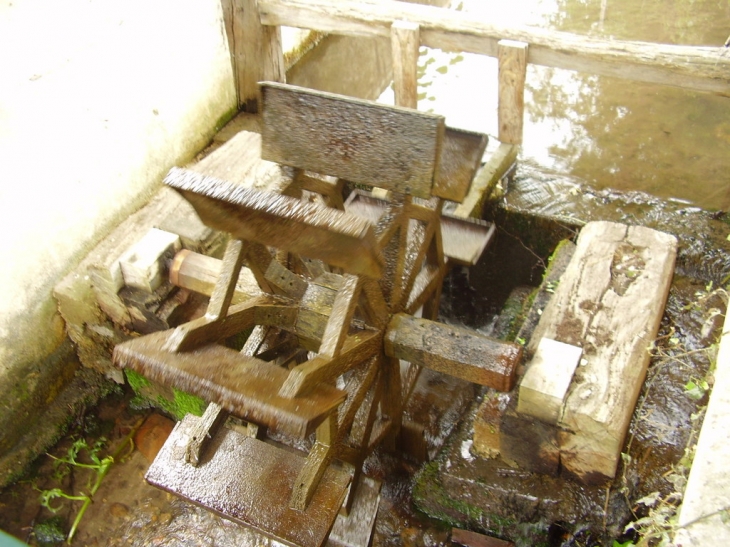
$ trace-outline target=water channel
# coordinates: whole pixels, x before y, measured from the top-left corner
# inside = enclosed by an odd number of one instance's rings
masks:
[[[644,191],[657,196],[686,202],[711,210],[728,210],[730,201],[730,98],[680,89],[539,66],[529,65],[526,80],[524,141],[520,158],[522,164],[550,173],[569,176],[594,187]],[[516,0],[507,3],[495,0],[456,0],[455,7],[505,27],[532,26],[605,38],[676,44],[717,47],[717,55],[730,55],[730,48],[722,47],[730,32],[730,2],[724,0]],[[450,125],[497,135],[497,59],[479,55],[450,53],[422,48],[419,66],[419,109],[445,115]]]

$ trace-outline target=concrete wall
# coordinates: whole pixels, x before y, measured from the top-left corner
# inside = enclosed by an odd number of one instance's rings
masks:
[[[219,1],[180,2],[169,0],[40,0],[25,2],[0,0],[0,149],[0,361],[0,455],[4,452],[27,426],[27,420],[45,407],[73,372],[72,351],[52,297],[52,288],[113,226],[147,201],[170,166],[187,161],[207,143],[217,128],[235,109],[235,93]]]

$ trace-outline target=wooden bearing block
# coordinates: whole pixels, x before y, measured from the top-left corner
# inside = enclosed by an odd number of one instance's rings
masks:
[[[519,386],[518,412],[529,415],[550,424],[557,424],[575,371],[580,361],[582,354],[582,348],[547,338],[541,338],[537,350]]]

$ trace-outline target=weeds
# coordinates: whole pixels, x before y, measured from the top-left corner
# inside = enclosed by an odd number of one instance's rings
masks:
[[[66,476],[70,474],[72,469],[81,469],[91,472],[88,480],[86,489],[77,493],[69,493],[58,487],[42,490],[40,494],[40,504],[54,513],[58,512],[63,506],[63,500],[80,501],[82,505],[76,514],[65,541],[70,544],[86,511],[91,504],[95,495],[113,464],[121,458],[128,456],[134,449],[132,438],[141,423],[140,420],[123,440],[113,454],[101,457],[107,441],[103,436],[90,446],[84,438],[78,439],[73,443],[64,456],[58,457],[48,454],[54,460],[54,468],[53,479],[59,482]],[[128,447],[128,453],[122,457],[122,451]]]

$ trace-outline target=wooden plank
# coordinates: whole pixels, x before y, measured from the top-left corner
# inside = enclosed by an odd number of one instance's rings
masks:
[[[323,356],[333,357],[339,354],[350,327],[351,321],[359,298],[361,287],[358,277],[348,274],[344,274],[342,284],[336,295],[324,332],[319,352]]]
[[[519,388],[518,412],[529,415],[551,424],[558,424],[571,381],[582,356],[582,348],[546,338],[542,338],[539,343],[535,354],[522,378]]]
[[[461,203],[468,194],[471,183],[479,167],[489,139],[485,134],[448,127],[446,127],[437,176],[432,190],[432,194],[441,198]]]
[[[146,475],[146,480],[150,483],[266,535],[286,545],[300,547],[322,547],[342,505],[350,480],[350,473],[330,467],[325,471],[320,484],[306,509],[301,511],[291,509],[288,502],[295,481],[306,461],[302,455],[284,450],[224,427],[212,440],[210,448],[197,468],[192,467],[182,459],[175,458],[173,448],[180,443],[186,442],[194,416],[187,416],[173,431]]]
[[[465,547],[514,547],[514,543],[474,532],[456,528],[452,528],[451,535],[451,541]]]
[[[285,168],[275,163],[262,160],[260,155],[261,145],[261,135],[255,132],[247,131],[240,131],[227,142],[207,156],[189,167],[191,171],[224,180],[234,184],[249,188],[273,191],[280,191],[287,185],[291,183],[292,178]]]
[[[263,110],[262,159],[341,178],[351,182],[380,187],[400,193],[429,198],[437,169],[444,129],[444,119],[440,116],[307,89],[265,82],[262,86]]]
[[[216,403],[209,403],[203,415],[199,420],[195,420],[190,429],[189,442],[184,448],[185,451],[184,455],[185,461],[195,467],[198,466],[205,451],[208,447],[212,438],[227,419],[228,413],[223,410],[221,406]]]
[[[401,20],[393,22],[391,29],[391,42],[395,104],[399,106],[415,109],[417,108],[417,68],[420,42],[419,25],[410,22]]]
[[[404,360],[481,385],[489,386],[502,391],[509,391],[514,384],[516,368],[521,359],[522,349],[520,345],[491,339],[473,331],[403,314],[396,314],[390,322],[384,340],[384,351],[388,356]]]
[[[482,220],[442,214],[440,221],[443,253],[446,258],[458,264],[469,266],[476,264],[485,248],[493,240],[495,229],[493,224]],[[385,213],[389,202],[360,193],[352,193],[345,205],[347,212],[372,222]],[[416,208],[410,208],[411,212]]]
[[[179,191],[194,207],[203,221],[211,227],[228,232],[240,239],[255,242],[323,261],[342,268],[347,272],[380,278],[383,265],[371,225],[365,221],[343,212],[307,203],[289,197],[244,188],[221,180],[174,167],[165,178],[165,183]]]
[[[234,47],[232,51],[236,88],[239,106],[252,113],[258,112],[260,100],[258,82],[265,80],[285,82],[285,68],[281,40],[281,28],[261,25],[257,0],[233,0],[233,38]]]
[[[515,162],[520,146],[501,143],[497,149],[492,153],[487,162],[479,172],[471,185],[467,195],[454,211],[454,216],[466,218],[471,217],[481,218],[483,202],[491,193],[498,182],[507,172]]]
[[[284,398],[277,394],[288,377],[288,370],[216,344],[205,345],[188,352],[174,353],[161,349],[171,332],[167,330],[128,341],[115,347],[113,358],[117,366],[133,369],[153,381],[172,386],[221,405],[224,409],[245,420],[275,428],[303,439],[315,431],[317,426],[336,409],[346,396],[344,392],[324,384],[319,384],[309,391],[306,397]]]
[[[321,383],[334,380],[354,366],[370,358],[380,350],[383,339],[379,333],[370,331],[364,331],[347,337],[339,354],[335,357],[317,356],[291,370],[287,379],[280,389],[279,393],[282,397],[291,398],[303,396],[315,386]]]
[[[332,33],[359,36],[389,36],[392,23],[397,20],[408,20],[421,26],[421,44],[442,50],[476,53],[496,57],[498,53],[498,41],[505,39],[520,41],[531,44],[527,62],[540,65],[709,92],[730,95],[730,56],[720,55],[720,47],[700,47],[605,39],[531,27],[504,27],[473,16],[465,12],[403,2],[362,2],[335,0],[259,0],[261,19],[265,25],[286,25]]]
[[[233,297],[242,266],[245,252],[242,240],[231,239],[228,244],[222,262],[221,273],[215,285],[209,301],[205,316],[209,321],[217,321],[226,316]]]
[[[662,315],[673,273],[677,242],[673,236],[644,227],[607,222],[590,222],[583,228],[578,239],[575,253],[553,296],[544,311],[527,349],[528,353],[533,353],[539,340],[545,337],[582,347],[584,361],[575,375],[561,413],[558,425],[567,431],[561,437],[561,462],[565,470],[587,482],[599,482],[614,476],[626,432],[645,376],[649,358],[648,347],[655,338]]]
[[[176,286],[209,296],[212,294],[216,281],[220,274],[222,261],[218,259],[184,249],[176,254],[170,269],[170,282]],[[231,303],[238,304],[252,297],[261,295],[261,291],[256,283],[255,279],[248,268],[242,268]]]
[[[498,105],[498,138],[500,142],[510,144],[521,144],[523,136],[524,112],[524,91],[526,75],[528,43],[509,40],[501,40],[498,44],[498,60],[499,64],[498,77],[499,94]]]

